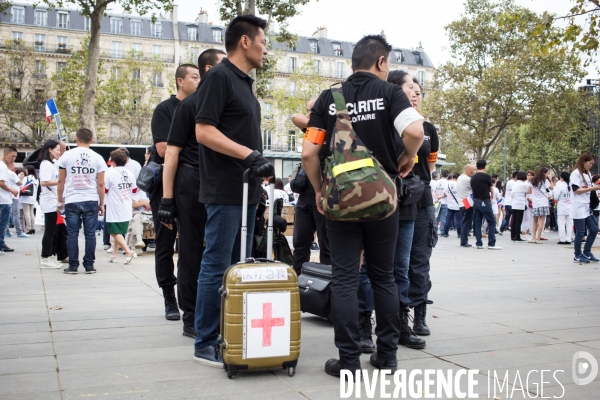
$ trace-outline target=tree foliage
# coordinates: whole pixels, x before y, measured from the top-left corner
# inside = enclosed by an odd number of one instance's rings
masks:
[[[25,45],[19,40],[7,40],[4,46],[12,50],[0,59],[0,70],[4,72],[0,74],[0,122],[7,127],[9,132],[13,136],[5,138],[29,143],[37,148],[46,138],[48,124],[45,119],[45,103],[49,95],[51,83],[46,74],[46,61],[37,58],[33,47]]]
[[[531,39],[530,32],[542,21],[542,17],[525,8],[516,6],[513,0],[494,2],[490,0],[468,0],[465,5],[465,12],[460,19],[445,27],[451,43],[450,50],[453,60],[441,66],[436,72],[433,85],[434,89],[428,95],[422,107],[426,115],[441,126],[443,136],[451,133],[454,140],[473,152],[477,159],[488,159],[496,150],[504,130],[524,123],[537,112],[540,118],[544,118],[544,105],[563,93],[583,76],[579,58],[565,46],[542,49],[542,43]]]

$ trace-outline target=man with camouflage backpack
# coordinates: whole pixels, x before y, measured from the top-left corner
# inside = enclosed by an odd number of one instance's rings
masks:
[[[328,216],[326,226],[330,244],[333,277],[332,286],[332,313],[335,335],[335,342],[340,358],[327,360],[324,372],[338,377],[341,370],[349,370],[353,374],[360,366],[361,351],[358,318],[357,287],[361,250],[367,254],[367,272],[373,288],[377,323],[377,352],[371,356],[370,362],[376,368],[396,370],[397,365],[396,356],[400,322],[398,297],[393,275],[394,267],[394,254],[398,229],[398,218],[395,195],[390,194],[397,176],[405,177],[414,165],[414,158],[423,140],[423,119],[413,108],[401,88],[385,82],[390,68],[390,52],[392,48],[381,35],[364,36],[356,45],[352,55],[353,73],[346,82],[322,93],[313,108],[303,144],[302,160],[307,174],[315,190],[317,207]],[[323,181],[319,152],[322,146],[328,146],[330,155],[325,165],[325,185]],[[401,154],[396,154],[396,145],[402,139],[406,150]]]

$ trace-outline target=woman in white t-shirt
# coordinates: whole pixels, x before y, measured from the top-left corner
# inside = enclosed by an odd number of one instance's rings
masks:
[[[23,186],[24,187],[31,185],[33,194],[30,196],[23,196],[22,194],[20,200],[23,208],[23,212],[25,221],[25,234],[35,234],[35,216],[33,211],[36,200],[36,196],[38,191],[39,183],[34,165],[27,165],[25,170],[26,172],[26,176],[24,181]]]
[[[532,232],[532,224],[533,220],[532,215],[532,203],[531,192],[528,191],[528,193],[526,197],[527,201],[527,206],[524,212],[523,216],[523,220],[521,228],[522,235],[530,235]],[[527,178],[526,183],[529,189],[531,180],[535,175],[535,171],[530,170],[526,173]]]
[[[534,177],[530,181],[530,190],[532,201],[532,212],[533,220],[532,239],[528,242],[533,243],[542,244],[541,235],[544,229],[546,218],[550,213],[548,194],[554,187],[548,179],[548,168],[542,167]]]
[[[57,226],[57,198],[58,170],[54,163],[60,156],[60,143],[55,140],[48,140],[43,146],[38,159],[40,163],[40,173],[39,178],[41,190],[39,200],[40,209],[44,214],[44,234],[42,240],[41,261],[40,268],[61,268],[62,266],[53,253],[53,242]]]
[[[574,252],[574,262],[579,263],[588,263],[592,261],[596,262],[600,261],[590,252],[598,232],[598,222],[592,212],[590,205],[590,191],[595,195],[595,191],[600,190],[600,186],[594,185],[592,181],[592,176],[589,172],[594,162],[593,156],[588,152],[584,152],[579,158],[569,179],[572,192],[571,203],[571,215],[575,229]],[[583,252],[581,250],[582,240],[587,226],[588,232],[587,238]]]
[[[137,256],[136,252],[130,249],[127,245],[124,236],[126,235],[130,221],[132,217],[132,193],[138,190],[133,175],[125,166],[127,159],[127,155],[122,149],[118,149],[111,152],[111,168],[107,169],[104,176],[106,193],[105,198],[106,207],[105,224],[107,224],[108,231],[114,240],[113,251],[111,256],[109,262],[115,262],[119,247],[125,250],[126,257],[125,264],[129,264]]]
[[[521,237],[521,227],[525,210],[527,207],[527,201],[526,197],[528,192],[527,175],[524,171],[519,171],[517,175],[517,181],[512,186],[511,196],[512,206],[511,235],[511,240],[517,242],[526,242]]]
[[[558,208],[557,213],[559,240],[558,244],[564,245],[569,244],[573,241],[573,222],[570,216],[571,206],[571,196],[572,192],[569,184],[570,180],[570,174],[564,170],[560,175],[560,180],[554,190],[554,201],[557,205]]]

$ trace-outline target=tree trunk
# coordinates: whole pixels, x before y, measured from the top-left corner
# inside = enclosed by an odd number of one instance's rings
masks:
[[[98,69],[100,50],[99,44],[100,38],[100,29],[101,19],[105,11],[105,7],[95,9],[90,16],[91,20],[91,30],[86,71],[86,76],[84,86],[82,107],[80,121],[81,127],[87,128],[97,135],[95,123],[95,102],[96,88],[98,77]]]

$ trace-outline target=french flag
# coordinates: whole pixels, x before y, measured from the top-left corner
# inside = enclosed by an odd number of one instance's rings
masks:
[[[58,112],[54,99],[50,98],[47,102],[45,106],[45,109],[46,119],[49,125],[51,123],[52,117],[53,116],[57,114],[58,114]]]
[[[464,208],[467,209],[468,209],[472,207],[474,203],[474,199],[472,194],[462,200]]]

